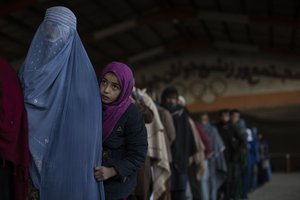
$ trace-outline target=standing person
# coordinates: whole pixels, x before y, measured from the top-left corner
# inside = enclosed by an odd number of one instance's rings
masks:
[[[141,167],[145,160],[147,153],[147,133],[144,120],[142,114],[132,102],[130,98],[133,90],[134,82],[133,74],[130,68],[125,64],[118,62],[111,62],[103,69],[99,78],[101,95],[103,106],[103,164],[96,167],[94,173],[95,178],[99,181],[104,181],[104,184],[106,200],[117,200],[126,198],[134,191],[136,184],[137,170]]]
[[[208,137],[212,147],[212,154],[208,160],[207,167],[201,183],[202,200],[217,200],[217,192],[224,182],[226,177],[227,172],[227,168],[223,152],[224,152],[225,148],[224,144],[222,140],[216,127],[211,124],[209,117],[207,113],[203,113],[201,116],[201,123]]]
[[[260,161],[258,164],[259,167],[258,172],[258,186],[261,186],[267,182],[271,180],[272,172],[270,162],[270,160],[269,145],[267,140],[266,139],[262,134],[258,134],[259,147]],[[258,131],[256,130],[255,130],[256,132]]]
[[[234,194],[233,194],[236,199],[247,199],[247,185],[246,187],[247,179],[248,168],[247,162],[248,146],[246,128],[246,124],[245,120],[241,118],[241,114],[239,110],[237,109],[232,109],[230,112],[230,120],[233,126],[237,131],[237,135],[239,142],[240,146],[239,150],[239,155],[235,163],[235,176],[234,174],[235,180],[234,185],[236,186],[235,189]]]
[[[198,200],[202,199],[201,196],[201,192],[199,188],[205,169],[204,164],[205,166],[205,160],[206,152],[209,148],[211,151],[210,146],[205,146],[209,142],[207,137],[206,135],[205,141],[202,136],[205,134],[199,125],[190,117],[188,109],[185,107],[186,103],[186,101],[184,97],[179,95],[179,99],[178,103],[184,107],[188,114],[189,122],[190,126],[192,130],[193,136],[196,146],[197,151],[193,156],[189,158],[188,179],[189,182],[188,187],[189,187],[186,194],[188,200],[189,199]]]
[[[24,104],[22,90],[17,74],[13,69],[4,59],[0,58],[0,200],[24,200],[27,196],[29,155],[28,142],[28,137],[27,116]]]
[[[193,133],[189,121],[189,116],[186,110],[182,105],[178,104],[178,92],[176,88],[172,86],[170,86],[163,91],[161,98],[161,105],[167,109],[172,115],[176,133],[176,137],[172,145],[171,149],[172,153],[171,174],[171,195],[173,200],[181,200],[186,199],[185,193],[186,191],[188,180],[188,165],[190,156],[193,156],[197,151],[196,145],[193,137]]]
[[[135,189],[133,193],[126,199],[129,200],[149,200],[152,192],[153,184],[152,176],[151,171],[151,159],[148,152],[148,154],[144,163],[137,173],[137,181]],[[139,89],[134,87],[133,92],[131,98],[133,103],[137,106],[138,110],[142,113],[145,123],[147,131],[148,137],[149,140],[149,133],[147,128],[147,124],[151,124],[154,119],[154,113],[151,108],[147,106],[141,93]],[[148,150],[149,148],[149,142],[148,144]]]
[[[225,200],[236,199],[236,193],[237,185],[235,184],[236,178],[236,174],[237,170],[236,165],[239,162],[242,143],[242,139],[240,138],[240,134],[230,121],[230,112],[228,109],[224,109],[219,112],[220,121],[216,124],[216,126],[225,146],[225,149],[224,154],[228,171],[227,172],[227,177],[225,182],[220,190],[220,195],[224,197],[222,198]]]
[[[176,136],[175,128],[172,116],[168,110],[159,105],[157,105],[157,107],[161,121],[164,127],[164,135],[165,139],[168,158],[169,162],[169,166],[171,166],[172,160],[171,148]],[[166,183],[165,182],[166,190],[163,194],[159,199],[160,200],[171,200],[171,187],[170,189],[171,183],[171,174]]]
[[[248,192],[250,192],[256,189],[257,188],[258,180],[258,164],[260,161],[261,157],[259,153],[259,146],[258,131],[256,127],[252,127],[251,130],[252,134],[252,138],[249,138],[249,140],[252,139],[252,141],[248,141],[249,149],[250,149],[249,152],[251,152],[252,156],[251,163],[253,164],[252,167],[254,168],[249,168],[249,177],[251,177],[251,181],[248,186]],[[249,158],[248,158],[249,160],[251,159]],[[249,144],[250,142],[250,146]]]
[[[76,17],[68,8],[59,6],[47,9],[44,20],[39,27],[32,41],[26,58],[19,75],[22,83],[29,124],[29,142],[31,158],[30,173],[33,184],[38,189],[41,200],[48,199],[83,200],[87,199],[92,200],[104,199],[103,183],[96,181],[93,175],[94,167],[101,164],[101,146],[102,142],[101,121],[101,105],[97,79],[93,68],[76,30]]]

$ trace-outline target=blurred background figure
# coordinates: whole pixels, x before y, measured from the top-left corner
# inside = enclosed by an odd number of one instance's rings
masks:
[[[0,200],[23,200],[27,198],[28,188],[28,179],[29,173],[28,171],[29,163],[28,132],[27,115],[24,104],[22,89],[17,74],[7,61],[0,57]]]
[[[172,115],[175,128],[176,132],[176,137],[172,147],[171,180],[171,189],[172,199],[179,199],[177,200],[185,199],[186,189],[188,182],[188,175],[189,157],[197,153],[197,148],[193,137],[193,133],[189,122],[189,118],[188,114],[185,109],[182,105],[178,104],[178,99],[179,95],[177,89],[172,86],[169,87],[165,88],[161,96],[161,105],[169,111]]]

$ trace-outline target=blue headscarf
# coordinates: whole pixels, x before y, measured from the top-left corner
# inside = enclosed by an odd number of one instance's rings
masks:
[[[101,165],[102,146],[101,117],[101,103],[96,75],[76,30],[76,17],[70,10],[64,7],[50,7],[46,12],[44,20],[39,27],[34,37],[25,61],[21,67],[19,75],[22,83],[29,124],[29,139],[31,158],[30,174],[34,184],[39,189],[40,199],[93,200],[104,200],[103,184],[96,181],[93,174],[95,166]]]

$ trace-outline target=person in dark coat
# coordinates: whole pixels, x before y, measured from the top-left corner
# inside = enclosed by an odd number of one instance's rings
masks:
[[[118,62],[111,62],[103,69],[99,78],[100,84],[100,89],[103,106],[103,161],[102,166],[96,166],[94,173],[96,180],[104,182],[106,200],[117,200],[126,198],[134,191],[136,184],[137,171],[144,163],[147,153],[148,146],[147,143],[147,133],[144,120],[142,114],[132,102],[130,98],[134,84],[134,78],[131,69],[125,64]]]
[[[146,200],[150,199],[150,196],[152,192],[152,187],[151,166],[151,161],[149,156],[148,155],[142,167],[138,170],[137,177],[137,185],[133,193],[126,199],[129,200]],[[153,121],[154,115],[153,111],[146,105],[142,97],[138,92],[136,88],[132,94],[132,102],[137,106],[138,110],[142,113],[145,123],[145,124],[149,124]]]
[[[247,129],[245,119],[241,118],[241,114],[239,110],[237,109],[232,109],[230,112],[230,119],[233,126],[238,130],[240,141],[240,149],[239,154],[240,152],[239,158],[235,164],[235,181],[234,186],[235,184],[236,188],[234,196],[237,199],[247,199],[247,191],[246,187],[248,168],[247,162],[248,148],[247,136],[246,129]]]
[[[219,112],[219,115],[220,119],[216,126],[221,137],[224,143],[225,147],[224,155],[225,157],[227,168],[228,168],[226,181],[224,183],[221,187],[219,192],[220,198],[225,200],[236,199],[235,195],[236,187],[235,183],[236,179],[236,163],[238,163],[240,158],[240,154],[242,147],[243,139],[238,131],[233,125],[230,121],[230,112],[228,109],[224,109]]]
[[[169,111],[172,115],[176,133],[176,138],[171,147],[172,158],[171,169],[171,192],[172,200],[179,200],[186,199],[185,195],[188,178],[188,171],[189,157],[197,153],[197,150],[191,127],[189,121],[189,116],[186,109],[182,105],[178,104],[178,92],[176,88],[172,86],[170,86],[163,91],[161,98],[161,105]]]

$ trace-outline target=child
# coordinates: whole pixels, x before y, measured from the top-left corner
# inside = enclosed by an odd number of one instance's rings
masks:
[[[134,78],[131,69],[125,64],[117,62],[112,62],[104,68],[99,78],[100,86],[100,90],[103,107],[103,161],[102,166],[96,166],[94,174],[97,181],[104,181],[105,194],[107,200],[113,200],[124,199],[132,193],[135,187],[137,171],[145,161],[147,150],[147,134],[144,121],[142,115],[131,101],[130,97],[132,93],[134,84]]]

